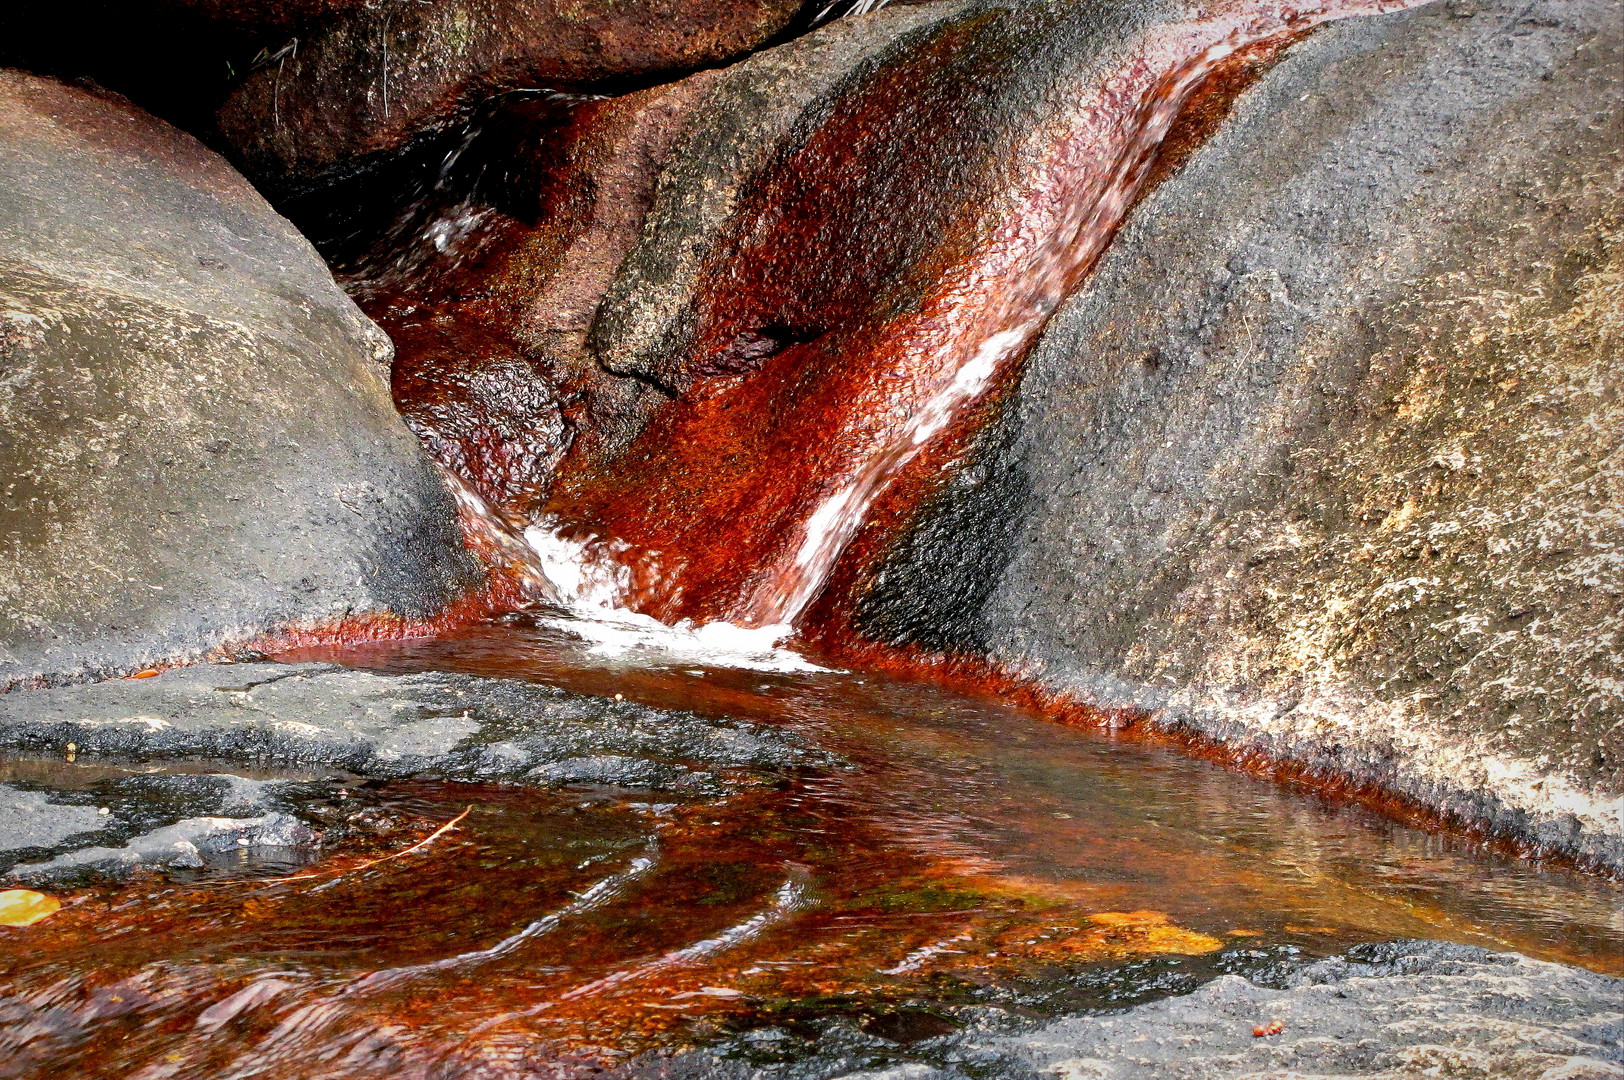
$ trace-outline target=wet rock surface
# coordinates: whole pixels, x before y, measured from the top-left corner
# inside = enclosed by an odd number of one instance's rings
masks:
[[[1599,2],[1450,4],[1328,26],[1300,45],[1239,99],[1227,124],[1139,207],[1091,282],[1051,322],[1000,422],[984,430],[980,451],[867,583],[858,624],[879,640],[992,654],[1088,701],[1148,709],[1162,722],[1388,788],[1503,831],[1615,867],[1624,865],[1624,788],[1619,696],[1620,397],[1618,8]]]
[[[800,769],[827,767],[835,759],[790,735],[748,723],[722,721],[578,695],[537,683],[444,674],[389,676],[319,664],[195,665],[150,678],[0,694],[0,748],[17,757],[0,765],[0,872],[32,886],[158,869],[230,874],[242,856],[259,868],[294,869],[316,858],[333,839],[355,832],[332,808],[346,806],[366,817],[370,788],[401,778],[515,783],[532,787],[651,792],[686,800],[719,798]]]
[[[639,234],[661,167],[713,74],[701,73],[675,84],[604,100],[566,95],[507,106],[471,131],[428,190],[356,261],[347,279],[361,304],[390,333],[397,346],[392,385],[396,405],[432,455],[507,516],[523,521],[535,514],[550,489],[558,463],[580,435],[592,440],[625,425],[626,402],[646,387],[605,373],[584,345],[604,290]]]
[[[79,755],[155,758],[201,757],[341,768],[362,776],[390,778],[422,774],[465,780],[526,780],[540,784],[586,782],[640,787],[708,789],[721,783],[714,770],[767,771],[829,763],[827,755],[807,749],[795,737],[743,722],[730,722],[579,695],[539,683],[438,673],[390,676],[317,664],[234,664],[179,668],[154,678],[25,691],[0,696],[0,747],[29,752],[61,752],[71,742]]]
[[[785,27],[803,6],[802,0],[660,0],[654,3],[568,3],[557,0],[435,0],[431,2],[356,7],[348,16],[324,22],[251,75],[228,98],[218,114],[220,128],[252,175],[275,190],[292,191],[366,164],[365,160],[465,118],[479,102],[507,92],[581,90],[618,77],[649,80],[723,63],[762,45]]]
[[[68,852],[45,861],[13,865],[8,877],[24,883],[41,884],[86,874],[115,875],[138,866],[196,869],[206,866],[208,856],[218,856],[248,848],[296,848],[312,844],[316,837],[312,830],[290,814],[272,813],[253,818],[192,817],[138,836],[120,847],[94,846]]]
[[[208,765],[192,762],[172,771],[161,766],[83,762],[68,758],[2,758],[0,767],[0,879],[40,886],[92,878],[122,877],[143,869],[197,870],[230,867],[245,855],[284,866],[300,865],[316,855],[322,837],[294,813],[320,786],[307,777],[262,778],[208,771]]]
[[[1436,942],[1405,941],[1359,947],[1345,956],[1313,962],[1288,959],[1237,974],[1222,974],[1193,992],[1136,1006],[1024,1027],[1009,1014],[967,1008],[951,1019],[961,1030],[914,1040],[888,1040],[854,1028],[831,1027],[810,1046],[788,1031],[759,1028],[722,1053],[692,1054],[628,1069],[622,1075],[770,1080],[961,1080],[972,1077],[1114,1080],[1280,1076],[1415,1078],[1434,1076],[1535,1078],[1559,1075],[1594,1080],[1624,1075],[1624,981],[1522,956]],[[1281,1028],[1271,1035],[1253,1034],[1277,1019]],[[791,1046],[805,1057],[788,1061]]]
[[[311,246],[220,158],[192,139],[117,98],[18,73],[0,71],[0,352],[6,374],[0,400],[3,541],[8,554],[0,573],[0,684],[125,670],[291,623],[351,615],[429,616],[483,579],[460,540],[454,506],[437,473],[389,404],[386,380],[390,343],[339,289]]]
[[[0,858],[19,850],[34,848],[48,848],[79,834],[96,832],[110,823],[107,816],[99,813],[97,807],[62,805],[53,802],[46,793],[0,784]]]
[[[1073,5],[967,3],[891,9],[831,26],[721,72],[664,168],[640,236],[606,291],[587,342],[607,370],[647,384],[613,438],[571,448],[548,510],[574,532],[612,538],[637,553],[621,561],[659,567],[624,592],[620,602],[670,622],[685,618],[763,625],[795,621],[816,593],[834,555],[859,534],[870,500],[918,458],[953,452],[954,426],[1013,361],[1105,245],[1148,172],[1148,160],[1185,99],[1238,44],[1276,51],[1314,20],[1359,13],[1359,6],[1322,5],[1292,17],[1246,3],[1202,9],[1175,3]]]
[[[357,260],[351,287],[399,345],[393,379],[396,403],[434,455],[496,506],[519,520],[539,517],[566,451],[604,472],[654,414],[671,404],[667,374],[623,361],[624,324],[637,323],[641,335],[695,299],[701,256],[721,264],[726,231],[739,228],[748,194],[795,138],[867,63],[957,12],[960,5],[929,4],[842,21],[728,67],[607,100],[567,94],[505,104],[481,121],[454,147],[422,202],[433,208],[392,224],[383,243]]]

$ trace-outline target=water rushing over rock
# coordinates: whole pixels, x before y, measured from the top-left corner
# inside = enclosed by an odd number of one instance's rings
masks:
[[[743,206],[715,237],[685,227],[675,201],[690,197],[679,165],[669,166],[641,244],[623,267],[592,341],[612,370],[650,378],[677,394],[609,464],[567,459],[551,511],[577,537],[596,537],[603,553],[631,564],[617,602],[665,620],[724,620],[748,626],[794,623],[814,599],[880,496],[1008,377],[1049,316],[1094,264],[1153,172],[1158,150],[1191,97],[1226,64],[1278,50],[1320,21],[1397,9],[1404,4],[1336,4],[1304,9],[1231,2],[1193,14],[1173,5],[1123,5],[1056,11],[967,5],[850,74],[838,94],[808,109],[772,165],[741,192]],[[704,243],[689,301],[675,312],[661,306],[673,285],[656,277],[661,245]],[[907,140],[920,140],[918,159],[896,157]]]
[[[610,657],[638,653],[683,659],[691,662],[772,671],[823,670],[799,654],[781,646],[794,634],[794,628],[786,623],[747,627],[720,620],[697,624],[685,619],[671,625],[623,606],[625,598],[631,591],[632,571],[613,542],[574,541],[549,523],[527,529],[524,535],[537,556],[537,567],[569,614],[548,620],[549,624],[593,643],[593,651]],[[656,561],[646,558],[639,567],[646,572]]]

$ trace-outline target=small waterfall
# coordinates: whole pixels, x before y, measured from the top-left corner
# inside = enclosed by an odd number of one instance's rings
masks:
[[[792,467],[760,459],[752,476],[721,473],[698,510],[666,510],[659,494],[633,489],[617,475],[619,513],[602,514],[586,547],[567,539],[582,523],[553,521],[529,531],[553,579],[600,611],[636,611],[686,625],[722,624],[778,634],[802,619],[883,494],[926,449],[966,418],[974,404],[1012,378],[1053,312],[1087,277],[1153,175],[1159,150],[1182,111],[1207,78],[1242,50],[1281,49],[1320,22],[1416,7],[1429,0],[1343,0],[1309,7],[1231,0],[1189,19],[1140,31],[1115,69],[1093,82],[1074,77],[1061,95],[1068,103],[1016,148],[1012,198],[982,219],[975,249],[952,265],[916,310],[902,313],[863,338],[863,356],[844,356],[836,377],[848,382],[799,414],[763,418],[801,460]],[[689,428],[667,428],[643,458],[676,451],[703,431],[697,405]],[[739,552],[716,552],[719,516],[760,533],[740,537]],[[806,398],[799,389],[782,396],[798,408]],[[624,520],[642,531],[625,535],[616,527]]]
[[[647,570],[656,560],[630,560],[625,543],[571,539],[558,522],[545,522],[526,530],[524,536],[535,555],[535,565],[548,581],[554,598],[568,613],[563,617],[543,618],[545,623],[588,641],[594,654],[612,656],[639,654],[645,659],[662,657],[679,662],[777,672],[825,670],[780,645],[795,633],[788,623],[743,627],[723,620],[697,624],[687,619],[670,625],[625,606],[623,598],[633,593],[633,562]]]

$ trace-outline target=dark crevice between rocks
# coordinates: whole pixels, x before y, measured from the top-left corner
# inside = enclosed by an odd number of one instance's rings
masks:
[[[718,64],[666,68],[587,81],[547,80],[547,84],[495,92],[459,114],[449,123],[427,128],[404,145],[355,158],[311,181],[285,182],[247,170],[250,178],[275,207],[303,231],[340,275],[366,275],[382,256],[408,246],[435,217],[454,207],[489,208],[534,223],[536,157],[545,151],[549,134],[566,125],[571,107],[590,101],[618,98],[682,81],[702,72],[722,70],[827,25],[813,20],[826,4],[812,0],[789,26],[757,48]],[[212,114],[203,122],[210,137],[224,145]],[[242,155],[225,145],[226,154],[242,167]]]
[[[774,324],[741,333],[727,346],[713,355],[699,359],[690,369],[693,374],[701,377],[745,374],[758,369],[764,362],[796,344],[807,344],[815,341],[825,333],[825,329],[806,329]]]
[[[214,122],[214,113],[234,86],[253,68],[256,56],[287,41],[287,31],[262,26],[222,23],[182,9],[117,0],[63,0],[49,3],[20,0],[0,6],[0,67],[12,67],[73,82],[87,82],[122,95],[145,110],[194,135],[216,150],[227,151]]]
[[[0,65],[109,90],[195,136],[233,161],[278,210],[307,235],[339,273],[351,272],[414,225],[425,225],[435,210],[462,202],[508,207],[516,201],[507,193],[524,188],[524,178],[503,167],[502,150],[511,150],[505,116],[515,103],[538,99],[561,103],[619,97],[734,65],[750,55],[791,41],[830,21],[814,21],[827,4],[812,0],[777,34],[748,52],[714,64],[671,66],[591,80],[551,79],[492,93],[455,113],[448,122],[430,125],[403,145],[349,159],[313,179],[286,179],[255,169],[222,132],[217,113],[233,91],[257,70],[284,65],[313,35],[353,14],[357,4],[136,4],[105,0],[66,0],[62,3],[9,5],[0,14]]]

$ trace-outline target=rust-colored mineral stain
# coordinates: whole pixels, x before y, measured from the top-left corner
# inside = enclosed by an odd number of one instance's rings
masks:
[[[1008,385],[1048,316],[1091,271],[1135,200],[1212,131],[1230,101],[1290,43],[1320,20],[1382,9],[1379,3],[1285,12],[1242,1],[1148,33],[1119,69],[1066,105],[1031,145],[986,147],[973,102],[1021,59],[1001,52],[972,24],[957,27],[873,73],[825,117],[748,196],[733,233],[717,247],[700,279],[688,349],[652,375],[676,393],[624,453],[607,462],[588,452],[568,457],[547,509],[549,526],[628,568],[622,604],[669,622],[725,620],[747,626],[801,622],[830,578],[850,577],[857,553],[872,558],[953,461],[954,447],[990,413],[979,405]],[[942,200],[942,177],[917,165],[952,161],[957,189],[991,192],[985,199]]]
[[[56,898],[34,891],[22,889],[0,891],[0,926],[27,927],[46,919],[59,911],[62,905]]]

